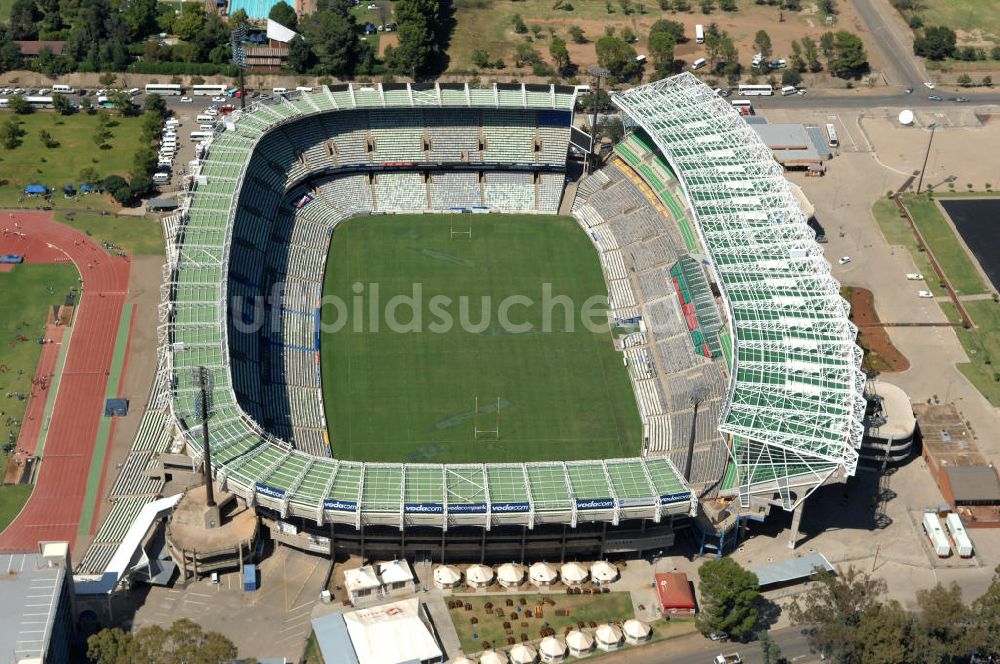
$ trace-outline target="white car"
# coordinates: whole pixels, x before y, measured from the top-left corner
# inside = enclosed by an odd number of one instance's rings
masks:
[[[917,294],[919,298],[932,298],[935,296],[929,291],[923,290],[919,290]]]
[[[842,256],[838,261],[839,265],[844,265],[850,263],[852,259],[851,258],[850,256]]]
[[[907,273],[905,277],[909,280],[918,281],[924,279],[924,276],[920,273]]]
[[[192,103],[193,101],[192,97],[183,96],[179,99],[181,103]]]
[[[223,103],[227,101],[228,100],[224,97],[220,96],[217,96],[212,98],[212,102],[219,103]]]
[[[929,81],[925,81],[924,84],[928,89],[935,89],[935,85],[933,82]]]

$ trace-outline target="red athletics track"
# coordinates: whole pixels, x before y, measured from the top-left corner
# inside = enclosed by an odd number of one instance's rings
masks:
[[[60,540],[75,544],[100,418],[103,414],[103,405],[119,322],[126,297],[131,263],[129,259],[111,256],[84,234],[55,222],[49,213],[26,212],[0,212],[0,254],[22,254],[27,262],[66,262],[67,258],[75,264],[83,280],[71,341],[60,381],[34,490],[23,510],[0,536],[0,551],[30,551],[42,540]]]

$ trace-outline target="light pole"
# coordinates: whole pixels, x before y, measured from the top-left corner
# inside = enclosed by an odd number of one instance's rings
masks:
[[[232,60],[234,64],[238,69],[241,110],[245,110],[245,105],[246,93],[244,85],[244,73],[247,67],[247,63],[246,48],[244,44],[247,34],[246,22],[241,22],[232,28],[231,39]]]
[[[600,100],[601,79],[607,78],[610,74],[608,69],[591,64],[587,71],[596,79],[596,91],[592,99],[592,108],[590,134],[590,145],[585,166],[585,174],[589,174],[594,153],[598,107]]]
[[[934,135],[938,123],[931,123],[928,127],[931,131],[927,146],[923,163],[920,173],[920,176],[918,181],[917,194],[921,193],[922,183]]]
[[[207,368],[203,366],[194,368],[194,377],[199,389],[198,395],[196,399],[196,407],[198,408],[202,426],[203,460],[203,473],[206,490],[206,507],[215,508],[214,491],[211,467],[211,455],[209,439],[208,423],[212,389],[212,378]]]

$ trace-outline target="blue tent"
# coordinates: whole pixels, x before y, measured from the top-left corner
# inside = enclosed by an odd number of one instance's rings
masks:
[[[84,184],[80,185],[79,190],[81,192],[89,192],[91,191],[91,187],[87,184]]]
[[[48,188],[43,185],[29,185],[25,188],[24,193],[30,195],[43,195],[48,193]]]

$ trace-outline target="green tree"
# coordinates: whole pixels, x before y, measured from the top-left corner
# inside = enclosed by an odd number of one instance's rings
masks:
[[[736,0],[719,0],[719,7],[722,11],[733,12],[738,11],[738,6]]]
[[[123,115],[127,116],[135,114],[137,109],[128,92],[120,90],[115,90],[108,93],[108,100],[112,105],[113,108]]]
[[[399,23],[398,36],[398,45],[386,59],[387,63],[393,71],[416,78],[429,75],[439,67],[442,61],[440,45],[447,22],[442,15],[440,0],[396,0],[395,13]]]
[[[83,183],[90,185],[100,182],[102,178],[96,168],[90,166],[82,168],[78,176],[79,180]],[[104,630],[104,632],[110,632],[113,630]]]
[[[834,33],[832,52],[828,65],[829,71],[839,77],[846,78],[860,75],[868,70],[869,66],[866,53],[861,38],[845,29]]]
[[[942,60],[955,55],[957,37],[955,31],[945,26],[928,26],[914,40],[913,48],[915,54],[933,60]]]
[[[782,86],[798,86],[801,82],[801,74],[797,68],[785,68],[782,73]]]
[[[801,45],[796,41],[792,41],[791,46],[792,51],[787,68],[794,69],[800,73],[806,70],[806,64],[802,52],[803,50]]]
[[[293,7],[286,2],[281,1],[272,6],[268,16],[267,17],[292,30],[297,29],[298,17]]]
[[[515,13],[511,18],[511,22],[515,33],[520,34],[524,34],[528,32],[527,26],[522,17],[519,13]]]
[[[821,71],[822,67],[819,56],[819,50],[815,41],[810,36],[805,36],[800,40],[802,48],[804,52],[804,62],[810,71],[815,73]]]
[[[991,584],[982,595],[973,601],[972,606],[973,634],[978,644],[977,649],[982,656],[988,661],[1000,657],[1000,612],[1000,565],[995,568]]]
[[[7,150],[12,150],[21,145],[21,138],[25,132],[15,120],[9,119],[0,125],[0,142]]]
[[[174,664],[181,661],[187,664],[217,664],[221,662],[234,660],[238,655],[236,647],[225,637],[217,632],[205,631],[197,624],[187,619],[179,619],[167,629],[156,626],[146,626],[134,633],[126,633],[119,629],[104,630],[88,638],[88,658],[96,664],[124,664],[128,662],[143,662],[147,664]],[[117,178],[114,191],[106,186],[114,197],[116,191],[123,196],[132,196],[131,190],[122,178]]]
[[[130,29],[133,39],[139,39],[158,32],[159,4],[157,0],[128,0],[124,3],[123,16]]]
[[[914,638],[916,649],[926,661],[946,663],[962,661],[978,645],[971,630],[972,614],[969,608],[963,603],[961,590],[957,583],[953,582],[949,587],[938,583],[933,588],[917,590],[916,598],[919,609],[914,632]]]
[[[769,34],[764,30],[758,30],[755,35],[754,45],[758,52],[761,53],[764,59],[770,58],[772,51],[772,43]]]
[[[44,129],[39,130],[39,139],[43,146],[47,148],[54,148],[59,146],[59,142],[54,140],[50,133]]]
[[[174,31],[178,37],[184,40],[193,40],[203,28],[205,23],[205,13],[203,8],[194,3],[186,3],[182,5],[181,13],[174,22]]]
[[[992,87],[993,82],[992,81],[992,76],[988,75],[987,75],[983,77],[982,81],[982,85],[988,87]]]
[[[675,44],[686,41],[684,33],[684,24],[680,22],[666,19],[659,19],[650,28],[650,37],[655,33],[664,32],[670,34],[673,39]]]
[[[596,41],[595,48],[599,65],[609,70],[612,84],[633,81],[639,77],[641,69],[636,61],[636,50],[619,37],[605,36]]]
[[[877,603],[859,617],[855,632],[851,650],[848,654],[849,660],[869,664],[897,664],[901,662],[919,661],[913,658],[912,636],[913,632],[913,620],[896,600],[885,603]]]
[[[352,15],[328,10],[319,10],[302,18],[299,27],[303,38],[311,47],[317,62],[323,73],[339,76],[347,76],[352,74],[359,58],[358,38],[355,29],[355,22]]]
[[[678,38],[678,32],[674,26],[680,25],[680,35],[683,35],[683,25],[667,20],[660,20],[651,25],[648,41],[649,53],[654,66],[656,75],[663,78],[673,72],[675,56],[675,49]]]
[[[725,632],[737,639],[743,639],[752,634],[757,623],[758,613],[757,607],[760,596],[758,580],[755,574],[743,568],[732,558],[726,557],[705,562],[698,570],[700,583],[701,611],[696,617],[696,624],[701,633]]]
[[[761,631],[757,636],[761,650],[763,664],[779,664],[782,660],[780,647],[774,640],[767,631]]]
[[[788,613],[793,625],[802,626],[808,629],[810,645],[816,650],[843,660],[863,648],[859,627],[865,614],[870,614],[881,606],[880,597],[885,594],[887,587],[885,580],[872,577],[852,566],[838,574],[822,573],[817,576],[819,587],[809,593],[796,597],[789,606]]]
[[[990,58],[994,60],[1000,60],[1000,46],[993,46],[990,51]]]
[[[61,115],[69,115],[74,111],[69,100],[65,95],[57,93],[52,94],[53,107],[56,112]]]
[[[2,72],[20,69],[22,64],[22,58],[19,46],[9,39],[9,35],[0,25],[0,72]]]
[[[972,79],[966,72],[958,76],[957,81],[958,85],[962,87],[969,87],[972,83]]]
[[[549,53],[552,58],[558,72],[562,76],[569,76],[572,72],[572,64],[566,42],[561,38],[557,36],[553,36],[549,46]]]
[[[31,114],[34,110],[33,106],[27,102],[26,98],[22,95],[15,95],[10,96],[8,99],[8,105],[16,114],[23,115]]]
[[[8,21],[8,27],[11,40],[35,40],[39,34],[36,24],[40,16],[35,0],[15,0],[10,7],[10,15]]]
[[[164,118],[167,116],[167,109],[165,101],[162,96],[156,93],[153,93],[146,96],[143,103],[143,108],[144,112]]]
[[[308,72],[315,65],[315,57],[312,50],[301,35],[297,35],[289,42],[287,66],[293,71],[300,74]]]
[[[574,43],[580,44],[584,44],[588,42],[583,30],[579,26],[575,25],[571,25],[568,29],[569,34]]]
[[[515,66],[519,67],[527,65],[534,65],[541,62],[541,56],[529,42],[522,42],[516,45],[515,54]]]
[[[134,638],[131,633],[125,632],[119,628],[103,629],[87,639],[87,657],[96,664],[128,664],[134,660],[135,652]],[[106,186],[110,183],[117,186],[119,180],[124,185],[124,180],[118,176],[111,176],[102,183]]]
[[[474,65],[480,68],[488,68],[492,66],[492,61],[488,52],[481,48],[475,48],[471,56],[471,59]]]

